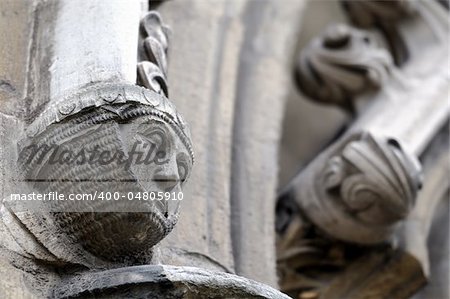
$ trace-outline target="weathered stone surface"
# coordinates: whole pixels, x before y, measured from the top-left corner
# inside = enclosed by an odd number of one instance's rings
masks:
[[[30,40],[33,34],[33,30],[36,21],[33,17],[32,12],[33,6],[29,5],[29,1],[2,0],[1,4],[2,14],[0,21],[0,34],[2,42],[0,44],[0,52],[2,59],[0,59],[0,68],[1,72],[0,79],[0,112],[10,115],[22,116],[26,113],[25,107],[17,101],[26,97],[29,83],[29,74],[28,70],[30,66],[27,56],[30,49]]]
[[[290,83],[289,65],[292,60],[298,17],[301,13],[303,2],[249,1],[171,1],[161,6],[161,11],[169,23],[173,24],[173,46],[170,53],[169,75],[171,82],[178,82],[170,89],[177,105],[190,124],[197,156],[205,157],[194,166],[192,179],[197,183],[187,187],[185,195],[198,200],[184,205],[179,225],[168,239],[168,247],[181,247],[177,251],[186,253],[186,259],[195,264],[195,256],[208,256],[225,268],[247,277],[276,286],[273,224],[273,215],[277,168],[276,160],[282,114],[287,91],[280,87]],[[175,22],[180,17],[186,19],[185,23]],[[191,230],[198,232],[195,236],[187,232]],[[190,216],[202,214],[205,218]],[[201,42],[193,43],[200,36]]]
[[[441,63],[448,60],[448,14],[436,1],[419,1],[415,2],[393,1],[387,4],[376,1],[353,2],[345,1],[352,10],[352,19],[369,27],[385,25],[391,32],[373,36],[392,51],[398,64],[404,63],[403,68],[390,67],[391,78],[377,91],[356,98],[362,102],[356,106],[353,123],[326,149],[302,169],[291,185],[285,188],[277,206],[279,239],[277,244],[279,252],[279,269],[282,276],[281,288],[292,296],[302,298],[409,298],[427,282],[429,275],[428,249],[439,252],[437,243],[426,243],[435,208],[448,191],[448,155],[444,158],[438,150],[448,151],[448,137],[443,143],[443,126],[448,126],[449,108],[445,101],[449,91],[448,69]],[[358,65],[352,75],[370,76],[370,71],[357,72],[365,67],[358,57],[345,61],[344,54],[326,66],[327,57],[309,50],[308,57],[303,62],[304,71],[299,76],[312,76],[301,80],[313,79],[327,87],[336,70],[349,70],[348,61]],[[431,270],[442,274],[442,264],[448,264],[448,256],[437,252]],[[360,135],[361,130],[383,135],[387,139],[372,142]],[[424,294],[444,294],[443,285],[435,282]],[[415,159],[420,159],[425,177],[422,190],[420,176]],[[328,37],[315,44],[319,51],[331,43]],[[350,76],[341,76],[341,84],[354,84]],[[356,236],[361,232],[372,227],[379,231]],[[320,91],[313,89],[314,83],[310,83],[310,92],[320,96]],[[367,245],[371,242],[383,243],[383,239],[389,246]],[[346,225],[357,217],[361,222],[357,225]],[[444,223],[449,216],[440,213],[439,219]],[[330,196],[329,205],[317,204]],[[393,225],[383,233],[379,233],[389,222]],[[351,51],[351,45],[347,44],[342,51]],[[389,6],[399,6],[394,10],[385,10]],[[448,235],[447,226],[440,232]],[[403,6],[412,8],[401,12]],[[342,214],[343,205],[348,210]],[[376,209],[369,202],[379,205]],[[331,39],[332,47],[337,40]],[[400,15],[406,18],[391,18]],[[366,11],[355,11],[364,7]],[[324,100],[335,100],[325,96]],[[318,57],[326,58],[318,62]]]
[[[448,69],[441,61],[447,61],[448,13],[437,0],[344,2],[346,10],[338,11],[339,2],[308,1],[319,10],[303,14],[306,1],[175,0],[171,1],[80,0],[24,1],[0,0],[0,54],[0,132],[1,190],[4,194],[35,191],[60,193],[158,191],[180,191],[191,172],[195,148],[197,164],[185,189],[183,205],[173,202],[102,205],[36,205],[29,211],[4,200],[0,209],[0,298],[116,297],[203,298],[287,298],[268,286],[230,273],[238,274],[276,287],[274,225],[279,233],[277,247],[282,290],[298,298],[407,298],[431,278],[432,284],[418,297],[449,295],[437,285],[448,276],[448,257],[435,244],[448,239],[448,215],[440,210],[448,206],[448,139],[439,139],[449,118],[449,107],[444,103],[449,91]],[[98,146],[126,155],[132,143],[157,145],[168,159],[162,164],[121,169],[120,164],[54,165],[26,148],[31,144],[55,143],[67,151]],[[286,100],[302,97],[293,91],[294,52],[330,23],[331,19],[345,23],[344,12],[353,23],[370,31],[363,32],[340,26],[331,27],[326,36],[315,40],[301,61],[297,78],[307,95],[351,109],[351,115],[309,104],[286,104]],[[296,167],[307,165],[286,189],[276,207],[277,223],[274,217],[280,141],[282,146],[281,180],[285,182]],[[192,127],[192,147],[188,126],[169,100],[169,94]],[[421,161],[426,176],[421,192],[421,170],[416,159]],[[385,50],[390,50],[398,67],[391,64]],[[160,243],[179,221],[179,226]],[[302,18],[309,22],[299,27]]]
[[[311,98],[320,102],[336,104],[353,112],[353,102],[355,96],[379,87],[388,80],[392,66],[392,59],[389,53],[377,44],[376,39],[367,32],[356,29],[343,24],[338,24],[330,27],[318,37],[312,40],[308,46],[301,51],[297,64],[295,77],[300,89]]]
[[[274,274],[275,258],[274,208],[277,185],[278,163],[277,164],[278,147],[281,137],[281,123],[285,103],[290,91],[285,87],[290,85],[291,77],[289,70],[292,63],[295,46],[295,39],[299,29],[299,21],[305,2],[249,1],[245,11],[244,19],[246,24],[245,41],[241,54],[237,89],[234,125],[231,196],[233,242],[237,273],[273,285],[277,285],[277,279]]]
[[[169,61],[168,72],[171,97],[190,125],[196,157],[200,157],[193,169],[191,179],[196,183],[188,186],[184,189],[185,198],[194,199],[184,201],[179,221],[179,225],[161,246],[161,256],[166,264],[201,266],[234,272],[234,262],[231,239],[230,224],[230,185],[231,141],[234,110],[234,96],[243,28],[240,18],[244,3],[240,1],[191,1],[169,1],[160,6],[159,10],[171,27],[172,33],[170,37]],[[171,251],[175,254],[165,254]]]
[[[59,285],[52,294],[57,298],[109,298],[113,297],[140,298],[202,298],[207,299],[218,298],[260,298],[285,299],[289,297],[263,284],[238,276],[221,272],[209,271],[191,267],[181,267],[158,265],[142,266],[123,268],[101,272],[88,273],[66,279],[62,279]]]
[[[23,185],[13,186],[10,181],[3,189],[14,193],[38,192],[44,194],[55,192],[66,195],[75,194],[96,194],[100,192],[117,192],[122,198],[113,204],[103,201],[85,205],[70,202],[36,205],[17,204],[6,197],[1,207],[1,239],[2,259],[17,268],[12,274],[9,283],[19,288],[26,286],[32,295],[45,298],[60,274],[90,269],[109,268],[152,262],[152,248],[172,230],[178,218],[178,204],[163,202],[128,203],[123,197],[130,192],[179,192],[190,172],[194,160],[189,131],[185,122],[165,96],[135,85],[138,42],[137,38],[140,9],[139,0],[127,5],[120,1],[104,2],[80,1],[74,6],[72,1],[38,3],[32,15],[37,21],[28,58],[32,67],[30,74],[32,82],[26,93],[32,102],[16,99],[18,104],[27,105],[26,115],[18,115],[22,121],[14,120],[19,126],[2,126],[2,137],[14,135],[14,146],[2,148],[4,168],[9,168],[12,181],[19,179]],[[127,168],[118,160],[106,164],[84,160],[64,163],[53,163],[48,151],[35,152],[32,147],[48,146],[70,153],[100,149],[116,156],[116,152],[127,158],[139,143],[144,150],[148,142],[157,147],[157,155],[163,162],[149,166],[136,163]],[[109,9],[114,12],[112,18],[102,17]],[[2,115],[2,122],[9,118]]]

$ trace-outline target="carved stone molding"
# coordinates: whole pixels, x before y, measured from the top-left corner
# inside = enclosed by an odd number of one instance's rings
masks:
[[[392,66],[392,59],[389,53],[377,45],[376,41],[368,32],[356,29],[343,24],[331,26],[320,36],[312,40],[301,52],[296,68],[296,80],[299,87],[305,94],[315,100],[326,103],[332,103],[343,107],[352,110],[353,106],[352,100],[359,94],[378,88],[389,78]]]
[[[64,279],[52,294],[56,298],[187,298],[211,299],[234,298],[242,298],[255,299],[259,298],[282,299],[290,299],[286,295],[264,284],[239,276],[221,272],[205,270],[193,267],[180,267],[165,265],[144,265],[146,266],[128,267],[106,271],[92,272]]]

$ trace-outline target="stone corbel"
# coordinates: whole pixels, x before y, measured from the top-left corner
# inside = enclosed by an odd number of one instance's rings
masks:
[[[449,59],[442,40],[443,32],[448,32],[448,20],[443,17],[445,10],[436,1],[419,1],[412,6],[410,1],[344,1],[354,23],[364,28],[377,27],[385,33],[392,54],[375,43],[369,32],[343,25],[337,25],[328,29],[304,48],[297,63],[296,78],[302,92],[314,100],[338,105],[353,112],[355,118],[349,129],[305,167],[283,191],[278,204],[279,262],[282,289],[299,298],[366,298],[368,293],[381,298],[407,298],[425,284],[429,269],[425,241],[435,205],[446,191],[433,192],[445,172],[430,148],[449,148],[446,144],[435,145],[449,119],[450,109],[446,100],[450,89],[448,70],[441,62]],[[437,38],[435,42],[422,50],[433,50],[435,55],[426,61],[411,54],[404,45],[416,45],[396,31],[397,15],[420,22],[417,26],[429,26]],[[389,280],[385,287],[377,288],[377,284]],[[411,29],[409,36],[422,34]],[[448,183],[441,183],[441,187],[448,191]],[[358,103],[362,98],[369,99],[362,105]],[[413,237],[415,230],[419,230],[418,236]]]
[[[300,53],[295,74],[296,82],[303,93],[312,99],[322,103],[338,105],[347,110],[354,111],[354,102],[357,96],[370,91],[379,89],[389,78],[392,71],[393,61],[388,51],[379,46],[377,42],[369,32],[357,29],[343,24],[329,26],[323,34],[313,39]]]
[[[407,82],[415,81],[425,76],[429,79],[444,75],[441,62],[447,59],[447,53],[442,50],[447,44],[448,32],[448,12],[435,0],[404,1],[396,0],[394,1],[341,1],[344,8],[355,27],[342,24],[333,24],[301,50],[295,69],[295,79],[300,90],[310,99],[321,103],[337,105],[355,114],[361,113],[365,106],[366,101],[377,97],[379,91],[395,84],[394,80],[403,90],[412,88]],[[430,50],[434,53],[429,60],[423,53]],[[381,38],[375,34],[378,28],[381,32]],[[427,43],[420,42],[420,38],[427,38]],[[416,75],[422,67],[423,71],[421,75]],[[423,33],[419,30],[428,31],[432,34]],[[442,74],[434,76],[436,72]]]
[[[288,188],[293,191],[298,202],[307,216],[324,231],[331,236],[344,241],[362,244],[376,244],[389,239],[397,222],[405,218],[413,207],[418,192],[421,187],[421,168],[417,158],[402,146],[400,142],[402,138],[378,134],[368,130],[349,133],[322,153],[303,170],[292,182]]]
[[[395,97],[376,100],[342,137],[320,154],[296,176],[284,191],[279,206],[279,213],[290,214],[291,222],[279,228],[279,267],[284,277],[281,284],[283,291],[305,290],[305,298],[345,298],[351,294],[352,298],[364,298],[364,294],[374,292],[376,281],[383,281],[393,273],[398,273],[385,288],[377,290],[380,297],[407,298],[425,284],[429,271],[429,264],[425,242],[434,209],[448,188],[448,183],[444,183],[448,162],[438,158],[429,148],[448,149],[446,144],[433,145],[447,123],[449,111],[445,98],[449,91],[448,81],[444,78],[434,89],[425,91],[427,95],[419,96],[424,91],[419,87],[404,94],[392,93]],[[418,160],[433,160],[424,167]],[[359,281],[346,286],[345,291],[339,288],[350,281]],[[291,201],[290,207],[282,206]],[[388,270],[378,271],[381,266]],[[364,279],[364,288],[359,288]],[[368,269],[375,270],[369,275]]]
[[[30,189],[41,193],[56,192],[63,194],[97,194],[103,192],[121,194],[120,200],[113,202],[86,204],[44,204],[40,211],[15,211],[15,216],[43,244],[53,257],[51,262],[77,264],[93,269],[148,263],[152,260],[152,248],[172,230],[178,220],[178,205],[167,201],[139,204],[124,201],[126,195],[131,193],[180,191],[190,172],[194,158],[189,131],[186,124],[174,106],[167,98],[167,86],[163,73],[167,64],[161,44],[165,42],[161,19],[156,12],[150,12],[144,19],[142,27],[149,36],[143,44],[152,73],[142,68],[142,61],[138,65],[138,80],[144,87],[137,86],[131,82],[110,82],[100,80],[104,75],[100,71],[109,68],[125,67],[124,73],[132,78],[133,71],[127,69],[127,62],[134,60],[125,51],[117,54],[123,55],[124,65],[112,65],[99,53],[94,54],[99,70],[99,81],[81,86],[76,85],[55,97],[51,97],[46,109],[27,126],[24,135],[18,143],[20,168]],[[48,152],[35,150],[45,147],[50,148],[55,145],[61,153],[65,151],[79,152],[107,151],[109,163],[80,161],[69,163],[53,163]],[[156,146],[157,153],[165,162],[160,164],[150,163],[139,165],[132,160],[128,168],[112,157],[135,158],[129,153],[137,148],[144,152],[149,143]],[[70,65],[55,66],[55,75],[70,71]],[[67,51],[67,40],[59,40],[58,48],[62,52]],[[59,242],[47,242],[55,233],[61,236]],[[133,32],[135,22],[128,22],[127,30]],[[128,10],[138,16],[138,5]],[[55,50],[55,57],[63,54]],[[68,31],[75,28],[64,28]]]
[[[351,262],[322,289],[320,298],[366,298],[371,296],[379,298],[409,298],[419,289],[424,286],[430,277],[430,258],[427,243],[429,239],[431,226],[439,208],[445,205],[443,201],[448,200],[449,184],[448,177],[450,161],[448,155],[449,147],[448,128],[444,128],[433,140],[422,157],[425,178],[422,189],[417,197],[415,206],[396,232],[392,243],[365,248],[363,254],[356,255]],[[445,235],[445,228],[438,228]],[[425,298],[430,295],[422,294]]]

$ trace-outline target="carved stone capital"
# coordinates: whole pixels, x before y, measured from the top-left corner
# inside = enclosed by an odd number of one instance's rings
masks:
[[[386,81],[390,75],[392,64],[392,58],[386,50],[379,47],[373,37],[367,32],[350,27],[346,25],[341,24],[330,27],[320,36],[312,40],[301,53],[296,67],[296,80],[299,87],[305,94],[315,100],[326,103],[331,103],[351,109],[354,97],[362,93],[378,87]]]
[[[387,239],[398,221],[404,219],[412,208],[422,181],[421,168],[418,160],[403,149],[397,140],[367,132],[354,134],[336,144],[316,159],[304,173],[307,178],[307,191],[299,190],[300,194],[299,203],[305,212],[315,224],[328,234],[338,239],[350,242],[369,244],[379,243]]]

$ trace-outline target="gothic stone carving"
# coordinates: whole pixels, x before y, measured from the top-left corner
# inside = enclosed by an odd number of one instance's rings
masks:
[[[33,183],[32,188],[43,193],[50,191],[68,194],[72,193],[119,192],[123,194],[142,192],[179,192],[182,183],[186,181],[193,162],[193,157],[189,134],[184,123],[172,104],[164,97],[139,87],[127,86],[120,87],[116,86],[94,86],[64,101],[73,104],[72,109],[75,114],[66,114],[65,106],[53,107],[44,113],[27,131],[38,130],[35,134],[23,141],[20,161],[25,163],[23,167],[26,179]],[[172,201],[152,201],[137,203],[122,199],[112,205],[110,202],[84,206],[70,204],[62,206],[57,211],[51,210],[49,214],[39,215],[44,219],[51,219],[56,228],[67,233],[73,244],[72,248],[80,248],[76,254],[76,262],[92,267],[88,261],[83,261],[86,251],[103,260],[115,262],[125,262],[129,264],[149,262],[152,247],[168,234],[175,224],[178,216],[178,204]],[[55,155],[62,155],[63,151],[75,153],[90,152],[97,150],[108,151],[110,163],[104,163],[99,159],[93,163],[73,158],[69,163],[50,163],[52,152],[40,151],[36,154],[36,148],[46,147],[56,146],[59,152]],[[132,163],[128,169],[124,162],[126,158],[134,159],[130,154],[133,150],[153,155],[146,164]],[[50,229],[41,236],[43,244],[52,234],[54,229]],[[63,260],[63,252],[53,252]],[[32,226],[25,221],[24,226]],[[32,232],[36,227],[28,227]],[[49,248],[51,252],[58,249]],[[128,228],[125,232],[122,227]],[[154,152],[150,152],[153,146]]]
[[[134,86],[133,77],[128,73],[118,80],[90,80],[79,85],[74,84],[67,96],[51,98],[47,106],[28,127],[19,145],[21,158],[30,161],[20,167],[31,188],[42,192],[55,190],[65,193],[103,191],[115,192],[146,191],[178,191],[190,173],[194,158],[188,130],[185,123],[168,100],[165,80],[167,43],[165,30],[158,15],[151,11],[142,22],[137,82],[145,87]],[[156,202],[133,205],[120,200],[107,206],[100,204],[67,204],[61,212],[56,205],[42,205],[43,209],[24,212],[12,205],[3,205],[0,224],[1,243],[0,250],[17,269],[10,272],[25,276],[27,294],[43,297],[135,297],[152,296],[186,298],[288,298],[273,288],[228,273],[207,271],[195,268],[156,265],[159,251],[152,248],[174,227],[178,217],[178,206],[167,202]],[[146,144],[155,145],[157,158],[165,163],[150,166],[132,165],[126,169],[117,160],[104,165],[98,161],[85,165],[53,164],[44,153],[34,154],[29,145],[57,145],[62,152],[69,150],[77,152],[81,149],[91,150],[99,146],[121,156],[131,155],[135,143],[142,150]],[[127,72],[132,58],[119,55],[127,63],[115,65],[114,71]],[[93,10],[97,9],[100,2],[81,3]],[[108,64],[99,53],[93,53],[94,60]],[[58,45],[63,48],[71,43],[63,38]],[[121,19],[128,25],[136,23],[132,18],[128,23]],[[21,279],[16,285],[23,286]],[[17,282],[8,280],[6,284]]]
[[[28,125],[18,144],[19,157],[18,162],[25,184],[22,191],[28,190],[42,193],[79,194],[96,194],[104,191],[121,194],[144,192],[171,192],[177,194],[188,177],[194,160],[189,130],[186,124],[166,96],[167,92],[153,83],[148,86],[151,90],[128,83],[95,82],[50,101],[44,111]],[[123,196],[113,203],[97,199],[91,203],[69,202],[46,202],[33,206],[26,206],[12,202],[3,202],[1,213],[1,249],[13,265],[27,273],[34,267],[39,275],[24,275],[36,295],[46,297],[61,275],[65,276],[67,269],[75,270],[115,268],[125,265],[152,263],[152,248],[172,230],[178,219],[178,201],[129,201]],[[153,40],[147,39],[146,58],[156,63],[161,73],[166,67],[165,57]],[[151,22],[143,26],[147,34],[157,38],[158,43],[164,42],[160,35],[151,32],[159,32],[158,25]],[[147,18],[161,20],[156,13],[148,13]],[[132,157],[137,152],[148,155],[145,157]],[[100,157],[92,158],[96,151],[100,151]],[[147,159],[142,164],[133,159]]]
[[[329,235],[341,240],[363,244],[372,244],[381,242],[387,239],[398,221],[404,219],[413,206],[416,195],[421,186],[421,176],[420,167],[416,158],[405,152],[395,139],[383,137],[367,132],[352,134],[339,142],[320,155],[301,175],[304,183],[308,183],[308,187],[297,189],[298,195],[298,202],[310,219]]]
[[[340,154],[332,157],[328,162],[323,174],[323,182],[328,193],[338,192],[340,198],[350,213],[363,222],[373,225],[381,225],[392,224],[406,217],[414,204],[418,190],[421,186],[421,177],[420,167],[417,159],[405,153],[398,142],[394,139],[384,139],[369,133],[361,134],[360,139],[348,142]]]
[[[308,96],[317,101],[336,104],[353,111],[353,99],[360,94],[381,86],[389,77],[392,66],[392,59],[388,52],[377,45],[375,40],[368,32],[355,29],[343,24],[330,26],[321,36],[312,40],[308,46],[301,51],[296,70],[296,81],[301,90]]]
[[[335,240],[326,235],[316,226],[312,224],[296,204],[292,193],[284,193],[277,204],[277,230],[279,237],[277,244],[278,256],[278,267],[282,290],[293,297],[306,298],[366,298],[370,296],[378,298],[408,298],[430,279],[429,252],[426,244],[429,237],[430,224],[440,202],[445,198],[449,188],[448,125],[434,138],[422,159],[425,176],[424,184],[413,210],[395,233],[396,242],[367,247]]]

